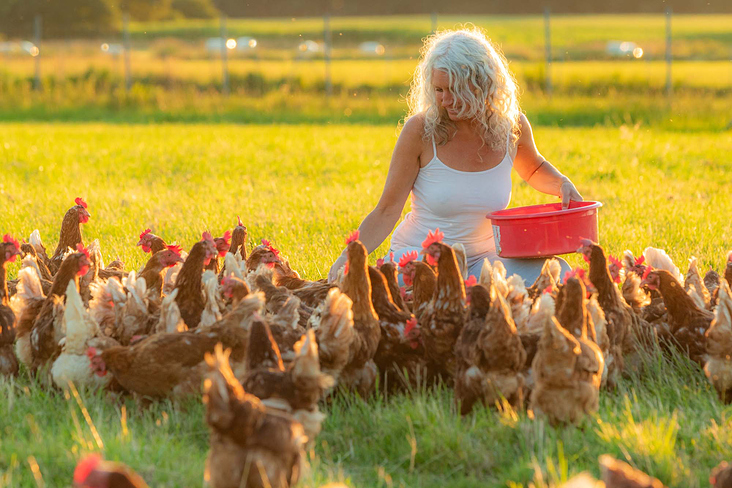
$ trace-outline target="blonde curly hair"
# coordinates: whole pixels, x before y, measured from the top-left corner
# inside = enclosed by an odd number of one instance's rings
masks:
[[[444,145],[451,137],[455,128],[445,109],[438,104],[432,82],[433,70],[443,70],[448,74],[451,91],[456,99],[456,105],[459,109],[458,117],[472,120],[481,131],[484,143],[495,149],[502,149],[510,133],[512,144],[518,139],[520,110],[516,82],[508,68],[506,59],[479,28],[453,30],[437,32],[426,39],[421,52],[421,60],[415,71],[408,96],[409,111],[408,118],[421,113],[425,116],[423,139],[430,140],[433,136],[437,144]]]

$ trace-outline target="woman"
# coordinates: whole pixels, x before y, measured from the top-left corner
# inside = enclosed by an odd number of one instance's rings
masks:
[[[376,207],[359,226],[361,241],[370,253],[380,245],[393,229],[399,219],[408,195],[412,195],[412,209],[393,233],[390,249],[396,261],[407,251],[419,249],[429,230],[438,228],[445,234],[444,242],[448,244],[459,242],[465,245],[470,275],[478,277],[484,258],[497,259],[490,220],[485,218],[487,213],[507,208],[511,194],[511,167],[529,184],[540,192],[561,197],[563,209],[573,200],[582,201],[581,197],[574,185],[540,154],[535,145],[529,120],[520,112],[516,84],[505,59],[478,29],[441,32],[427,39],[409,93],[410,114],[396,143],[383,192]],[[540,273],[544,259],[501,259],[510,275],[517,272],[530,285]],[[328,277],[331,282],[346,261],[345,250],[330,269]],[[565,271],[570,268],[565,261],[560,260]]]

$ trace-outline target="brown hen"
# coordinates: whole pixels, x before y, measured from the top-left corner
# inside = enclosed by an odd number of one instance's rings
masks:
[[[204,386],[204,402],[206,406],[206,421],[211,429],[210,450],[206,463],[205,477],[213,488],[239,488],[243,486],[250,488],[285,488],[297,484],[305,459],[304,446],[307,440],[301,424],[288,415],[269,411],[256,396],[246,393],[233,374],[229,364],[228,352],[223,352],[221,346],[217,346],[214,354],[205,356],[209,371]]]

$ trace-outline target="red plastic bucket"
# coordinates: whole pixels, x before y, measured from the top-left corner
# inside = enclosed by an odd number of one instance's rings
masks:
[[[561,203],[555,203],[511,208],[490,213],[486,216],[492,223],[496,250],[500,257],[515,258],[541,257],[575,252],[581,246],[580,239],[585,238],[598,243],[598,209],[603,204],[599,202],[591,201],[573,202],[566,211],[561,209]]]

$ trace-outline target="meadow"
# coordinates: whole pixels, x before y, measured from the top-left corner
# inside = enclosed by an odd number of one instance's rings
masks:
[[[218,20],[131,24],[133,87],[125,91],[122,58],[100,52],[101,42],[119,42],[118,32],[104,39],[43,41],[42,90],[33,90],[34,59],[12,53],[0,57],[0,199],[4,213],[0,232],[24,238],[38,228],[47,247],[55,247],[62,216],[78,195],[87,200],[92,218],[84,228],[85,240],[99,239],[106,263],[120,257],[129,271],[143,265],[146,255],[134,244],[145,227],[187,249],[208,229],[215,235],[233,227],[239,215],[249,229],[250,243],[270,239],[306,279],[322,279],[342,248],[344,240],[379,199],[405,107],[404,98],[422,39],[431,29],[430,16],[382,18],[332,18],[334,95],[325,97],[323,53],[303,58],[296,49],[302,39],[322,40],[322,19],[229,19],[229,36],[255,36],[259,49],[230,56],[231,96],[221,95],[221,60],[204,50],[204,39],[219,36]],[[537,144],[544,155],[570,177],[586,199],[600,200],[600,242],[613,255],[630,248],[637,256],[646,246],[663,247],[684,272],[690,256],[699,258],[700,270],[721,269],[732,240],[732,202],[727,193],[732,184],[732,90],[732,69],[729,62],[732,16],[674,16],[673,96],[665,97],[664,17],[660,14],[636,16],[553,16],[552,94],[545,92],[543,17],[438,16],[439,30],[468,22],[484,27],[505,52],[522,89],[522,105],[533,124]],[[310,469],[300,486],[310,487],[337,480],[353,487],[554,487],[583,470],[598,475],[597,457],[607,452],[661,479],[668,488],[706,488],[709,470],[723,459],[732,460],[732,407],[721,404],[699,368],[680,357],[669,361],[650,353],[645,374],[623,380],[615,392],[603,392],[599,412],[579,427],[553,428],[522,411],[479,409],[461,419],[449,388],[361,400],[339,395],[324,409],[329,418],[309,457]],[[200,398],[160,402],[143,409],[130,398],[112,397],[97,391],[47,391],[24,371],[17,380],[0,380],[0,487],[69,486],[76,460],[91,450],[131,465],[154,487],[201,486],[209,435]],[[604,52],[608,40],[636,41],[645,51],[643,59],[613,59]],[[556,201],[515,178],[511,206]],[[373,40],[386,45],[384,57],[369,57],[358,51],[358,43]],[[369,257],[372,264],[388,250],[385,243]],[[577,255],[567,255],[570,265],[583,265]],[[9,268],[11,278],[17,274],[18,263]]]
[[[0,123],[0,195],[4,211],[2,232],[25,238],[37,227],[46,245],[54,247],[62,215],[78,195],[86,198],[92,218],[84,228],[85,240],[100,239],[105,262],[120,257],[129,269],[139,268],[146,256],[134,245],[145,226],[188,249],[206,228],[216,235],[234,226],[238,214],[248,227],[251,243],[267,237],[305,278],[321,279],[342,248],[343,240],[378,200],[397,133],[396,124],[292,125],[48,123]],[[461,419],[449,388],[361,401],[341,395],[325,408],[328,417],[310,457],[311,468],[301,486],[314,487],[332,480],[352,486],[550,487],[584,470],[598,474],[597,457],[608,452],[661,479],[669,487],[699,488],[708,486],[708,471],[722,460],[732,458],[732,407],[721,405],[699,368],[680,357],[671,362],[650,354],[645,375],[622,380],[616,392],[603,392],[599,412],[580,427],[555,428],[531,419],[526,412],[479,410]],[[701,127],[681,130],[646,124],[623,124],[622,117],[615,127],[590,123],[575,127],[536,123],[534,135],[543,154],[571,177],[585,198],[601,201],[600,241],[610,253],[631,249],[638,255],[647,245],[664,248],[683,270],[692,254],[700,259],[700,269],[721,268],[732,238],[730,187],[732,183],[732,134]],[[81,455],[92,450],[133,466],[153,487],[201,486],[208,438],[200,397],[180,402],[165,401],[143,410],[133,400],[87,391],[65,393],[45,390],[24,372],[18,379],[0,383],[0,487],[69,486],[73,467]],[[511,206],[553,201],[516,179]],[[552,116],[535,107],[526,106],[535,121]],[[385,244],[369,258],[372,263],[387,251]],[[569,255],[571,265],[582,264],[577,255]]]

